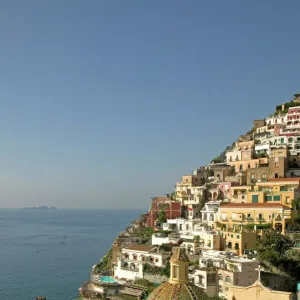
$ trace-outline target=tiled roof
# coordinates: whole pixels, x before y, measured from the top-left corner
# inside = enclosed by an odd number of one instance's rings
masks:
[[[219,207],[224,208],[235,208],[252,207],[256,207],[260,208],[264,207],[268,208],[269,207],[289,208],[288,206],[285,206],[279,203],[229,203],[227,204],[223,204]]]
[[[148,300],[191,300],[207,300],[212,299],[198,287],[195,285],[190,283],[186,284],[173,284],[169,282],[167,282],[154,289],[153,291],[148,298]]]
[[[156,248],[156,246],[150,245],[132,245],[125,248],[125,249],[129,250],[138,251],[149,252],[155,248]]]

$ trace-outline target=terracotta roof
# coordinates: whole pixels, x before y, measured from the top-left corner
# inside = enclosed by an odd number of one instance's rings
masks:
[[[212,299],[204,292],[198,287],[195,285],[190,283],[184,284],[173,284],[169,282],[167,282],[154,289],[150,295],[149,294],[148,300],[170,300],[174,299],[179,300],[207,300]]]
[[[300,180],[299,176],[298,178],[278,178],[268,179],[269,182],[273,182],[288,181],[300,181]]]
[[[285,206],[279,203],[229,203],[227,204],[223,204],[219,207],[224,208],[235,208],[252,207],[259,207],[257,208],[266,207],[275,207],[286,208],[290,208],[287,206]]]
[[[155,248],[157,247],[153,245],[132,245],[125,248],[125,249],[137,251],[140,251],[149,252]]]

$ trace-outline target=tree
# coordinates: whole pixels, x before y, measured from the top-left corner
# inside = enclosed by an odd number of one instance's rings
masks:
[[[211,162],[212,163],[222,163],[223,161],[223,159],[219,156],[215,157]]]
[[[158,213],[157,219],[159,222],[164,223],[166,222],[166,217],[165,212],[166,211],[162,210]]]
[[[298,215],[299,214],[300,208],[300,197],[296,198],[294,201],[293,199],[292,205],[293,209],[298,211]]]

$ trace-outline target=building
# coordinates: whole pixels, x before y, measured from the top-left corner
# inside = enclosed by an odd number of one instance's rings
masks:
[[[300,178],[295,178],[291,179],[287,178],[280,178],[278,179],[271,179],[266,182],[256,182],[256,183],[251,190],[248,190],[247,201],[249,203],[279,203],[286,206],[292,207],[293,200],[300,196]]]
[[[246,186],[242,185],[244,186],[234,186],[231,188],[232,194],[231,198],[231,202],[238,203],[243,203],[247,202],[247,197],[248,191],[252,189],[252,186]]]
[[[117,265],[114,268],[114,276],[118,278],[133,280],[137,278],[143,278],[143,267],[146,263],[157,267],[161,267],[165,265],[169,257],[169,254],[164,252],[159,252],[159,247],[152,245],[134,245],[121,249],[123,250],[119,254]]]
[[[252,168],[248,168],[246,172],[247,174],[247,185],[249,185],[253,184],[258,181],[266,181],[273,178],[284,178],[287,170],[287,159],[284,157],[269,157],[269,161],[268,166],[263,166],[259,165],[258,167]]]
[[[214,225],[217,219],[217,215],[218,209],[220,205],[221,201],[210,201],[206,203],[205,204],[201,211],[201,219],[204,224],[206,224],[211,227],[214,227]]]
[[[253,250],[256,246],[256,232],[251,232],[245,231],[242,229],[238,229],[228,226],[226,227],[228,228],[218,231],[221,236],[221,248],[227,251],[233,252],[237,255],[241,255],[243,254],[245,250]]]
[[[218,214],[218,221],[222,224],[226,225],[230,227],[235,228],[242,225],[251,224],[255,225],[268,224],[272,227],[280,231],[284,234],[286,229],[290,223],[292,215],[292,211],[290,207],[283,205],[279,203],[261,203],[255,202],[253,203],[231,203],[225,204],[220,206]],[[253,200],[256,201],[256,196]]]
[[[263,119],[259,120],[254,120],[253,123],[253,129],[255,130],[260,127],[263,127],[265,124],[265,120]]]
[[[253,284],[258,279],[258,269],[259,263],[256,261],[236,256],[232,253],[228,252],[209,250],[211,251],[203,251],[199,261],[199,266],[195,271],[193,275],[194,283],[206,292],[211,297],[217,296],[221,297],[225,297],[228,299],[233,299],[228,297],[229,291],[229,287],[233,285],[240,286],[248,286]]]
[[[147,226],[150,227],[160,226],[162,225],[157,222],[156,223],[157,215],[158,213],[163,210],[167,219],[172,219],[176,218],[181,217],[181,204],[180,202],[171,200],[171,198],[167,197],[155,197],[157,198],[153,198],[152,202],[147,219]]]
[[[220,250],[221,246],[221,238],[217,231],[212,230],[208,230],[204,227],[201,227],[200,229],[183,234],[180,234],[180,239],[181,237],[182,242],[180,247],[185,248],[187,253],[192,254],[199,254],[201,251],[206,250]]]
[[[188,274],[189,263],[189,259],[182,248],[175,248],[172,256],[170,260],[170,264],[171,272],[169,281],[163,284],[158,287],[152,292],[148,298],[148,300],[165,300],[169,299],[200,300],[209,300],[210,298],[198,287],[190,282]]]
[[[293,293],[289,292],[280,291],[274,290],[272,290],[264,286],[263,285],[259,279],[255,283],[247,287],[234,285],[230,286],[228,292],[228,299],[243,300],[267,300],[265,299],[272,300],[291,300],[296,299],[293,297]]]
[[[203,175],[199,174],[201,175],[190,175],[182,176],[182,180],[181,181],[176,183],[175,190],[176,196],[176,200],[181,202],[182,205],[189,205],[184,201],[193,201],[193,204],[197,204],[203,195],[205,188],[202,184],[203,181],[202,178]]]

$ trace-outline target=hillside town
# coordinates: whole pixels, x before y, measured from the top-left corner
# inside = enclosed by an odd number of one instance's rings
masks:
[[[241,136],[208,164],[194,169],[192,174],[185,175],[175,184],[175,188],[166,195],[152,198],[149,211],[133,222],[117,238],[106,256],[92,268],[90,278],[80,289],[81,299],[172,299],[195,299],[262,300],[267,299],[278,300],[299,299],[300,281],[300,94],[295,94],[292,100],[276,106],[274,112],[264,119],[254,120],[251,130]]]

